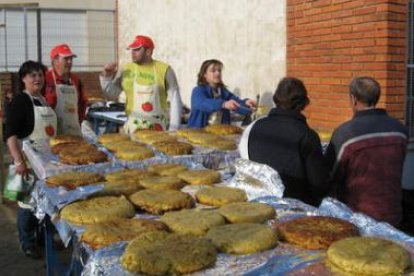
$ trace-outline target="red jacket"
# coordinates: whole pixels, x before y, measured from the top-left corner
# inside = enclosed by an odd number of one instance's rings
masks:
[[[70,81],[66,82],[55,72],[56,80],[56,84],[67,84],[69,85],[74,84],[78,92],[78,106],[79,124],[85,119],[85,115],[86,109],[88,102],[85,89],[79,77],[74,74],[70,74]],[[51,69],[46,73],[45,80],[45,88],[43,96],[44,96],[48,104],[53,108],[55,108],[57,103],[56,87],[55,82],[53,75],[53,69]]]

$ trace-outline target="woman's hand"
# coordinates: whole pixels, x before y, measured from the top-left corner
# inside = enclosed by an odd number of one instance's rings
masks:
[[[22,175],[24,179],[26,179],[28,174],[28,170],[25,162],[24,161],[20,161],[22,162],[15,163],[15,172],[18,174]]]
[[[257,104],[255,100],[249,99],[248,98],[245,102],[245,106],[246,105],[251,108],[252,108],[256,107],[256,103]]]
[[[223,103],[222,107],[229,110],[233,110],[233,111],[237,109],[240,105],[239,103],[234,100],[228,100]]]

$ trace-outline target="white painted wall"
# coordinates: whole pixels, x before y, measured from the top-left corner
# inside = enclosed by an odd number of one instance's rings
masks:
[[[272,103],[271,96],[278,82],[286,73],[286,0],[145,0],[118,0],[119,14],[119,51],[120,63],[123,64],[130,61],[130,53],[125,48],[137,34],[143,34],[151,36],[155,43],[154,57],[170,64],[177,74],[184,103],[190,105],[191,91],[196,83],[196,76],[202,62],[207,59],[215,58],[221,60],[225,66],[223,77],[225,84],[233,91],[243,97],[255,97],[259,92],[262,96],[261,103]]]

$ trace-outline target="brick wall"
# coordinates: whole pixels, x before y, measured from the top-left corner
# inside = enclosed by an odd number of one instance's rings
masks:
[[[99,73],[101,72],[77,72],[76,74],[79,76],[86,89],[87,94],[89,98],[102,98],[102,92],[99,81]]]
[[[380,82],[382,89],[382,93],[379,106],[387,109],[390,114],[400,119],[404,119],[405,83],[406,72],[405,65],[406,46],[407,0],[287,0],[287,75],[301,78],[307,87],[311,98],[311,103],[305,112],[311,126],[323,130],[331,130],[352,116],[349,104],[348,91],[348,84],[354,76],[372,76]]]
[[[8,72],[3,72],[5,73],[0,73],[0,121],[2,121],[2,117],[4,112],[4,106],[5,96],[8,91],[12,91],[13,87],[12,83],[13,81],[13,74]]]

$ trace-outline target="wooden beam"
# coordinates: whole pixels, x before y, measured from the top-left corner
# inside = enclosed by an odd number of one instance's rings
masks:
[[[16,3],[0,4],[0,9],[11,9],[15,8],[32,7],[39,7],[39,4],[37,3],[30,2],[26,3]]]

